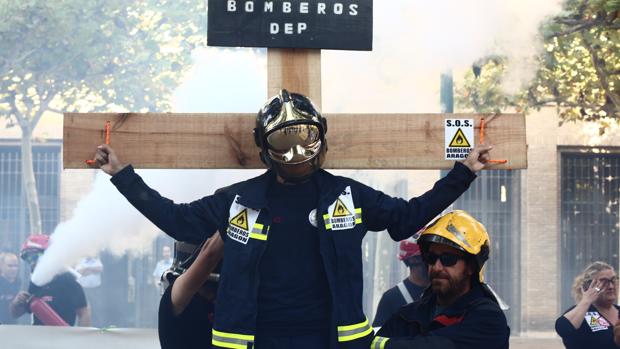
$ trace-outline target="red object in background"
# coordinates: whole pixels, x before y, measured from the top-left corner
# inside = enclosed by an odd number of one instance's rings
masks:
[[[415,242],[411,241],[410,239],[406,240],[400,241],[398,258],[402,261],[408,258],[415,256],[421,255],[421,251],[419,245]]]
[[[24,260],[28,261],[28,255],[35,253],[41,253],[47,249],[49,245],[49,236],[44,234],[34,234],[29,236],[23,244],[20,250],[20,258],[24,259]]]
[[[68,326],[70,325],[63,320],[43,299],[36,297],[32,297],[29,303],[31,312],[46,326]]]

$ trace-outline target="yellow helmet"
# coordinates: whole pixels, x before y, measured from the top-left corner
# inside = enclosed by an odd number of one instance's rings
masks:
[[[483,283],[483,268],[486,261],[488,260],[490,251],[490,241],[488,233],[484,225],[466,212],[461,210],[455,210],[445,214],[434,221],[427,226],[418,239],[418,243],[422,248],[423,252],[428,251],[429,243],[435,243],[447,245],[462,251],[470,255],[474,256],[479,272],[479,281]]]

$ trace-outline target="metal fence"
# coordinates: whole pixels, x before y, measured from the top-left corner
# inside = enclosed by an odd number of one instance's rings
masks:
[[[574,304],[570,291],[574,278],[590,263],[594,261],[604,261],[617,268],[619,263],[618,254],[620,215],[620,154],[617,150],[601,149],[588,149],[582,150],[568,149],[561,152],[561,220],[560,224],[561,234],[561,305],[563,310]]]
[[[381,232],[369,232],[365,237],[362,243],[363,271],[364,284],[363,297],[363,305],[364,311],[371,323],[374,319],[379,300],[383,293],[401,281],[408,275],[408,271],[404,264],[396,258],[399,250],[398,243],[392,240],[386,230]],[[381,188],[388,191],[392,195],[407,198],[407,194],[408,184],[406,180],[396,180],[387,188]],[[368,182],[372,184],[372,180]]]
[[[22,184],[21,153],[19,141],[0,141],[0,250],[16,252],[24,239],[30,233],[29,216]],[[33,162],[41,213],[43,231],[50,234],[59,222],[60,216],[60,183],[61,161],[61,141],[51,141],[44,143],[33,143]]]
[[[491,251],[490,258],[486,265],[485,276],[487,282],[511,308],[505,313],[513,333],[518,333],[520,329],[521,304],[520,293],[520,249],[521,227],[521,192],[520,171],[512,170],[488,170],[479,172],[479,178],[474,181],[469,190],[462,195],[453,205],[453,209],[461,209],[468,212],[485,225],[491,240]]]

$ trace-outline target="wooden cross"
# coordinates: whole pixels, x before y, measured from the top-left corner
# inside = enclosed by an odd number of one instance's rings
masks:
[[[64,113],[63,168],[89,168],[85,160],[92,158],[97,145],[104,143],[106,136],[104,125],[111,121],[109,140],[122,161],[133,164],[137,168],[186,168],[239,169],[263,168],[252,134],[257,114],[209,113],[190,114],[176,113],[150,113],[146,114],[128,113]],[[328,124],[327,141],[329,148],[325,168],[340,169],[447,169],[452,167],[453,161],[444,159],[444,118],[474,118],[476,133],[480,131],[480,119],[485,119],[485,141],[495,146],[490,155],[495,159],[507,159],[506,164],[495,164],[492,169],[521,169],[527,167],[527,158],[524,114],[331,114],[325,114]],[[321,109],[321,51],[316,49],[268,49],[268,96],[274,96],[282,88],[309,96]],[[476,134],[475,142],[480,142]]]

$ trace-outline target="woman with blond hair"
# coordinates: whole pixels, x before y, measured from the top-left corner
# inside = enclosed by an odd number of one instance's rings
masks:
[[[561,336],[566,349],[574,349],[591,347],[599,349],[616,348],[613,336],[613,327],[618,322],[618,318],[617,293],[618,277],[613,267],[606,263],[598,261],[589,265],[574,281],[572,292],[577,304],[569,309],[556,320],[555,328],[557,333]]]

